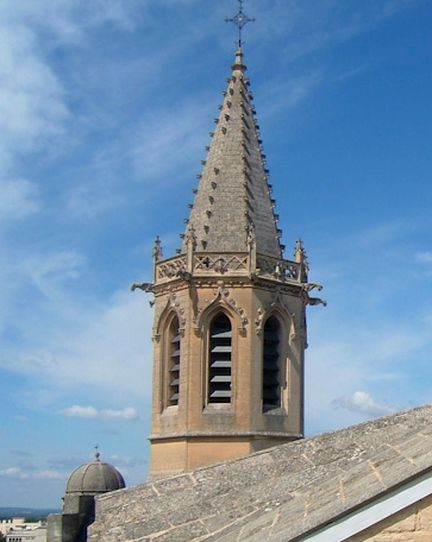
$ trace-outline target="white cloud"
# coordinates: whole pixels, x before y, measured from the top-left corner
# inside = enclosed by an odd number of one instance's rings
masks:
[[[145,9],[141,2],[133,0],[126,3],[115,0],[94,0],[90,3],[85,0],[40,0],[36,2],[4,0],[0,4],[0,79],[2,83],[0,90],[0,125],[3,129],[0,144],[0,164],[3,168],[12,167],[17,157],[24,153],[44,148],[44,153],[57,152],[67,142],[61,137],[69,130],[68,122],[72,118],[62,79],[63,74],[58,71],[49,54],[63,45],[84,46],[93,28],[108,23],[126,30],[133,29]]]
[[[149,180],[180,169],[184,167],[192,167],[190,159],[203,145],[205,141],[205,126],[207,126],[212,109],[212,101],[202,96],[200,99],[196,97],[193,103],[178,104],[176,111],[161,110],[157,111],[153,110],[150,118],[144,119],[142,128],[136,136],[136,142],[133,146],[132,155],[136,170],[141,178]],[[197,103],[206,105],[197,106]],[[181,146],[177,143],[181,141]],[[170,159],[166,160],[167,155]]]
[[[286,0],[279,0],[280,10],[278,18],[276,10],[267,10],[260,14],[261,25],[254,34],[253,39],[260,39],[261,32],[265,32],[267,36],[284,32],[286,36],[285,40],[287,44],[286,48],[281,52],[284,57],[295,59],[336,44],[345,42],[361,34],[367,33],[388,19],[408,8],[412,7],[413,0],[387,0],[368,3],[351,4],[347,7],[337,0],[323,0],[319,3],[313,2],[292,3],[290,10],[290,17],[291,21],[288,25],[285,20],[287,13]]]
[[[421,252],[416,254],[415,257],[418,262],[423,263],[432,263],[432,252],[430,251],[424,251],[426,252]]]
[[[392,413],[395,409],[387,405],[378,402],[371,397],[371,395],[363,391],[356,391],[351,396],[335,398],[331,403],[337,408],[342,408],[354,412],[365,414],[369,416],[380,416]]]
[[[86,406],[74,405],[65,409],[61,413],[64,415],[69,417],[88,418],[110,419],[115,420],[126,420],[128,421],[137,420],[139,417],[137,410],[131,407],[127,407],[119,410],[109,409],[103,409],[99,410],[92,406]]]
[[[65,474],[55,470],[48,470],[50,469],[46,470],[39,471],[33,474],[34,479],[49,479],[54,480],[63,479],[65,478]]]
[[[0,476],[13,478],[24,479],[30,478],[29,477],[29,475],[23,471],[24,470],[19,467],[9,467],[0,471]]]
[[[0,180],[0,220],[8,220],[21,219],[38,211],[40,207],[39,194],[38,187],[33,183],[25,179],[15,179],[13,180]]]
[[[121,457],[115,454],[113,454],[108,458],[110,462],[114,463],[117,468],[122,469],[122,474],[124,468],[132,469],[140,466],[145,464],[146,460],[142,458],[135,458]]]
[[[54,470],[48,470],[34,471],[31,468],[31,472],[26,472],[26,470],[20,467],[10,467],[0,471],[0,477],[5,477],[23,480],[34,479],[38,480],[43,479],[61,479],[65,478],[65,474],[59,472]]]
[[[0,20],[10,25],[19,24],[48,31],[55,36],[58,41],[75,44],[80,44],[85,38],[85,32],[92,27],[107,23],[111,23],[124,29],[131,29],[136,25],[139,18],[140,8],[142,12],[144,2],[140,0],[130,0],[126,3],[119,0],[94,0],[90,3],[86,0],[58,0],[54,3],[50,0],[38,0],[38,2],[16,2],[12,0],[3,0],[0,5]]]
[[[320,71],[314,71],[311,73],[277,82],[273,86],[266,85],[259,89],[257,93],[262,104],[260,108],[261,118],[281,113],[293,108],[299,105],[313,94],[313,93],[322,81],[323,75]]]
[[[57,468],[64,469],[68,472],[80,465],[85,463],[89,460],[87,458],[74,456],[69,456],[65,457],[52,457],[47,459],[47,462],[50,467],[54,467],[51,470],[57,471]]]
[[[15,418],[18,421],[22,423],[25,423],[29,421],[29,418],[27,416],[23,415],[16,415]]]
[[[82,255],[72,251],[47,252],[43,251],[35,252],[34,247],[13,247],[13,241],[5,239],[0,257],[0,283],[8,286],[0,289],[0,336],[6,328],[12,329],[26,342],[31,339],[30,335],[35,334],[35,342],[40,345],[41,333],[45,335],[51,326],[47,319],[54,322],[54,327],[62,321],[66,326],[65,318],[77,317],[75,310],[79,302],[71,293],[67,293],[66,288],[70,289],[72,285],[81,275],[85,269],[86,260]],[[16,354],[8,353],[7,346],[3,343],[0,355],[0,366],[4,363],[9,363],[4,359],[9,355],[13,356],[17,363],[21,364]],[[43,359],[38,348],[34,348],[31,354],[32,359]]]
[[[310,311],[308,330],[310,346],[306,354],[306,417],[308,434],[350,425],[363,421],[366,415],[375,416],[389,413],[396,409],[406,408],[411,404],[412,396],[397,391],[405,388],[412,379],[412,360],[424,357],[430,348],[431,335],[427,323],[421,323],[417,320],[405,321],[405,314],[395,315],[395,319],[386,320],[385,324],[371,320],[370,313],[365,314],[363,319],[361,313],[345,324],[336,305],[341,303],[337,298],[331,306],[321,313]],[[388,405],[364,393],[372,387],[376,394],[387,397]],[[419,396],[417,400],[418,404],[428,399]],[[389,387],[389,379],[393,383]]]
[[[367,248],[373,247],[374,248],[381,245],[388,245],[393,242],[398,241],[407,236],[410,232],[412,225],[408,225],[403,223],[391,222],[392,223],[387,223],[375,225],[372,227],[362,231],[354,237],[353,241],[362,247]]]
[[[92,418],[97,418],[99,414],[96,408],[91,406],[84,406],[74,405],[67,408],[62,411],[63,415],[71,417]]]
[[[57,361],[56,370],[60,372],[65,381],[73,385],[84,382],[89,386],[93,385],[98,389],[116,393],[120,392],[137,393],[141,398],[149,395],[151,387],[151,365],[148,360],[151,359],[151,343],[149,339],[151,332],[152,313],[145,298],[125,290],[114,294],[105,304],[100,304],[92,308],[83,306],[78,308],[76,316],[77,320],[67,331],[63,329],[47,339],[44,355],[54,353]]]
[[[85,256],[72,251],[61,251],[48,254],[43,254],[30,256],[19,264],[19,271],[28,279],[43,293],[49,298],[52,297],[53,292],[57,290],[61,284],[67,281],[79,279],[86,262]]]
[[[136,293],[131,293],[128,288],[114,293],[103,302],[81,294],[77,298],[62,282],[66,276],[75,277],[74,267],[64,270],[63,265],[52,265],[47,263],[47,267],[34,271],[29,286],[36,284],[45,297],[42,304],[38,302],[38,319],[34,318],[32,311],[23,312],[5,298],[7,308],[0,306],[0,324],[14,321],[15,331],[21,338],[19,349],[12,345],[3,345],[0,357],[0,365],[29,376],[44,384],[39,400],[43,405],[59,392],[58,381],[62,382],[61,393],[82,388],[84,382],[87,389],[92,389],[92,394],[121,393],[135,394],[141,400],[149,397],[151,386],[151,337],[152,312],[144,296]],[[18,291],[27,287],[28,275],[22,274],[18,279],[12,275],[14,290]],[[133,413],[126,411],[121,415],[133,417]],[[107,412],[108,416],[114,417],[117,412]]]
[[[68,211],[73,217],[82,218],[89,220],[97,220],[99,215],[114,209],[118,209],[123,202],[123,195],[114,193],[114,189],[110,190],[106,190],[106,180],[104,177],[102,182],[98,181],[91,181],[87,180],[81,184],[77,181],[71,188],[65,199],[65,204]]]
[[[378,333],[374,338],[374,351],[370,353],[374,357],[381,360],[391,359],[405,354],[409,354],[417,350],[430,341],[430,336],[419,329],[392,329],[394,330],[389,330],[381,336]]]
[[[38,148],[44,143],[60,135],[63,131],[65,122],[68,116],[68,110],[64,101],[62,85],[50,67],[38,54],[38,50],[34,35],[31,30],[22,26],[6,26],[0,18],[0,77],[2,84],[0,91],[0,124],[2,128],[2,136],[0,144],[0,163],[4,166],[10,166],[17,155]]]
[[[117,410],[107,409],[101,410],[100,415],[103,418],[113,419],[126,420],[136,420],[140,418],[136,409],[131,407],[128,407],[121,410]]]

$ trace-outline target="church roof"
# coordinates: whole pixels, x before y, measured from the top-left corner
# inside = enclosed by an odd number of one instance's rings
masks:
[[[197,252],[248,252],[248,235],[251,229],[255,230],[257,252],[278,258],[281,257],[280,232],[277,227],[274,211],[274,201],[271,196],[271,188],[268,183],[268,175],[257,123],[248,79],[245,74],[246,68],[243,62],[243,53],[240,48],[236,52],[232,71],[216,123],[215,131],[211,135],[212,139],[202,171],[194,203],[188,221],[183,248],[185,253],[189,229],[193,227],[197,242]]]
[[[177,541],[260,542],[264,541],[285,542],[300,540],[320,527],[346,515],[367,503],[385,495],[407,481],[413,480],[432,468],[432,406],[425,406],[319,436],[274,447],[241,459],[234,460],[103,496],[97,499],[97,522],[92,528],[90,540],[100,540],[99,536],[108,541]]]

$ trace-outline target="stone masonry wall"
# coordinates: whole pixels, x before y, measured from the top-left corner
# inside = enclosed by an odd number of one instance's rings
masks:
[[[345,542],[432,542],[432,496],[430,496],[389,517],[377,524],[346,540]]]

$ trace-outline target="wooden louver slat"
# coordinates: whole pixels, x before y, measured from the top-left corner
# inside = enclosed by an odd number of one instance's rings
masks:
[[[219,314],[213,321],[210,328],[208,376],[208,403],[230,403],[232,395],[231,389],[232,381],[232,331],[231,324],[227,316],[223,314]]]
[[[167,376],[168,382],[168,391],[167,396],[168,406],[177,406],[179,401],[180,389],[180,367],[181,345],[181,336],[179,332],[179,322],[176,316],[170,326],[169,354],[168,363],[168,372]]]
[[[265,411],[276,408],[280,406],[280,386],[279,337],[280,325],[278,320],[274,317],[270,317],[267,321],[264,327],[263,342],[262,390],[263,410]]]

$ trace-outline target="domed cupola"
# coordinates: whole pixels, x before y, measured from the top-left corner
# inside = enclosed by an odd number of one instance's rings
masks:
[[[100,460],[100,454],[96,446],[94,461],[80,466],[73,471],[68,480],[63,501],[62,513],[56,514],[51,514],[48,518],[47,542],[87,542],[87,528],[95,520],[95,497],[101,494],[125,488],[125,482],[119,471],[113,466]]]
[[[75,469],[70,476],[65,491],[66,495],[94,495],[114,491],[125,487],[125,483],[123,478],[119,471],[113,466],[100,460],[100,453],[96,452],[94,460],[88,464],[84,464]]]

